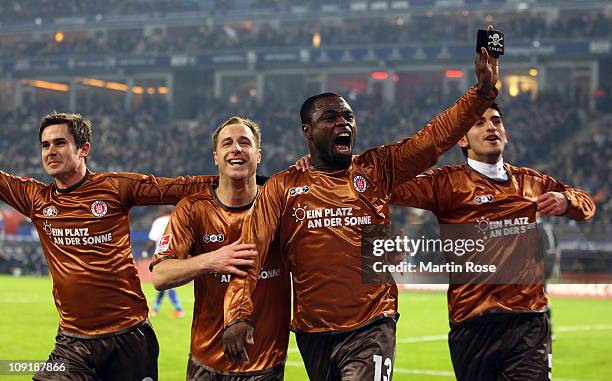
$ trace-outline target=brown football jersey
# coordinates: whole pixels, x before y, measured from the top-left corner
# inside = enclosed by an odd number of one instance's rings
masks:
[[[64,333],[74,336],[100,336],[121,332],[147,319],[148,309],[131,252],[130,241],[129,211],[133,205],[176,204],[182,197],[206,189],[213,177],[182,177],[171,179],[128,173],[87,173],[82,182],[68,189],[59,191],[54,185],[47,185],[33,179],[16,177],[0,171],[0,200],[4,201],[31,219],[37,230],[53,281],[53,294],[60,317],[60,328]]]
[[[286,358],[289,333],[290,311],[290,281],[286,263],[281,256],[276,240],[271,246],[269,253],[259,272],[259,286],[253,296],[255,307],[252,322],[254,326],[254,344],[245,345],[251,362],[245,365],[234,366],[224,357],[222,336],[223,332],[223,299],[232,275],[212,273],[204,274],[194,280],[195,297],[191,344],[191,354],[205,366],[221,372],[243,372],[262,371],[283,363]],[[205,191],[181,200],[175,209],[156,251],[151,268],[167,258],[184,259],[189,256],[205,255],[235,241],[240,238],[244,218],[251,204],[239,209],[225,206],[216,198],[214,186],[210,191]]]
[[[453,146],[493,102],[479,97],[472,88],[452,106],[414,136],[396,143],[369,150],[353,158],[349,168],[333,172],[288,170],[275,175],[267,182],[246,219],[242,235],[243,242],[256,242],[259,253],[258,262],[265,260],[268,246],[278,233],[281,249],[288,258],[294,289],[293,329],[308,332],[338,331],[354,329],[383,316],[397,314],[397,287],[393,284],[383,283],[373,284],[362,281],[361,262],[361,246],[362,232],[373,227],[390,224],[388,201],[394,187],[424,171],[436,162],[438,156]],[[246,278],[232,278],[225,300],[225,324],[239,319],[252,319],[253,306],[250,295],[255,288],[261,264],[259,262]]]
[[[494,253],[508,257],[496,259],[506,265],[511,265],[511,255],[524,255],[517,247],[526,239],[527,230],[535,225],[537,208],[536,197],[549,191],[562,192],[571,200],[564,216],[577,220],[590,219],[595,213],[595,204],[588,193],[570,187],[550,177],[528,168],[518,168],[505,163],[509,179],[503,182],[490,179],[478,173],[467,164],[444,167],[430,171],[396,188],[390,203],[429,210],[435,214],[441,226],[459,224],[474,227],[474,231],[482,231],[488,237],[499,241],[503,248],[492,246]],[[519,281],[508,284],[462,284],[456,281],[457,274],[451,272],[448,294],[449,317],[452,322],[459,323],[486,313],[544,311],[547,307],[547,299],[542,281],[533,283]],[[514,279],[542,279],[543,266],[534,264],[518,263],[519,267]],[[503,239],[503,235],[514,235],[512,239]]]

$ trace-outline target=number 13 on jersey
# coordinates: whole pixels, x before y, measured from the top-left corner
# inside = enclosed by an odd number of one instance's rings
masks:
[[[392,367],[392,362],[390,358],[385,358],[383,363],[383,357],[379,355],[373,355],[373,361],[375,365],[374,381],[391,381]],[[384,365],[386,375],[383,376],[383,365]]]

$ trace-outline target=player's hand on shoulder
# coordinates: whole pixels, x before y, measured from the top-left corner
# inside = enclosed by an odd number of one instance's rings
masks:
[[[310,154],[307,154],[296,161],[295,165],[297,169],[302,171],[303,172],[304,172],[309,168],[310,164]]]
[[[569,203],[567,199],[563,193],[557,192],[548,192],[538,196],[536,200],[537,204],[537,208],[538,212],[548,216],[558,216],[564,214],[567,210]]]
[[[245,244],[241,243],[241,239],[238,240],[221,248],[211,252],[202,254],[196,257],[201,258],[202,264],[202,270],[224,274],[230,274],[244,277],[248,273],[243,269],[246,267],[251,267],[255,265],[254,259],[258,254],[255,244]]]
[[[254,343],[253,334],[253,326],[247,321],[239,321],[228,326],[225,330],[222,339],[223,341],[224,353],[226,357],[231,363],[237,365],[249,363],[249,358],[246,350],[245,343],[252,344]]]

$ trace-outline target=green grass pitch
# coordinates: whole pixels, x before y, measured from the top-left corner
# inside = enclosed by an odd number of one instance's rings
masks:
[[[553,346],[553,380],[576,381],[612,380],[612,300],[554,298],[552,302],[555,339]],[[425,293],[405,292],[400,295],[400,309],[401,317],[398,327],[398,340],[394,376],[394,380],[435,381],[454,380],[446,340],[447,328],[445,295],[441,293]],[[2,306],[0,317],[0,360],[45,360],[52,349],[57,328],[58,315],[55,309],[51,294],[51,281],[47,278],[18,278],[0,276],[0,299]],[[184,380],[189,341],[193,294],[191,284],[178,289],[187,317],[180,319],[170,318],[172,307],[168,300],[164,300],[159,315],[152,319],[160,344],[160,356],[159,360],[160,380]],[[292,336],[285,380],[290,381],[308,380]],[[12,376],[0,375],[0,381],[32,379],[27,376]],[[150,284],[145,284],[144,288],[149,300],[153,299],[155,292]]]

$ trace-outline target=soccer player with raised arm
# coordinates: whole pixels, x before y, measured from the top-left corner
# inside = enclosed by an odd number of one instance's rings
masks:
[[[440,155],[453,146],[492,103],[497,94],[495,88],[498,72],[497,61],[484,50],[476,56],[475,67],[478,83],[449,108],[414,136],[395,143],[371,149],[353,158],[352,153],[357,134],[356,118],[349,104],[338,94],[324,93],[308,98],[301,107],[302,130],[310,151],[312,167],[306,173],[292,168],[270,178],[246,218],[242,234],[242,242],[256,244],[259,255],[246,277],[233,277],[225,297],[225,334],[226,354],[236,362],[245,358],[245,337],[253,322],[253,294],[260,283],[258,279],[262,263],[266,260],[270,243],[279,235],[282,252],[288,259],[293,282],[294,300],[292,327],[310,380],[374,380],[391,378],[395,353],[395,330],[397,315],[397,286],[391,283],[368,284],[361,279],[361,246],[362,232],[390,225],[389,198],[394,188],[432,166]],[[254,330],[263,329],[257,324]]]
[[[195,297],[190,354],[187,372],[187,380],[260,381],[282,380],[287,351],[290,316],[290,282],[286,261],[281,255],[277,243],[273,243],[259,269],[259,284],[252,296],[255,307],[251,318],[256,330],[247,334],[248,347],[244,362],[232,362],[225,358],[222,338],[223,332],[223,299],[232,275],[245,276],[242,266],[253,266],[256,253],[254,243],[241,243],[242,222],[260,190],[256,180],[256,168],[261,159],[260,142],[260,129],[254,121],[239,117],[232,117],[217,128],[213,136],[213,159],[219,170],[219,180],[204,191],[181,200],[175,209],[151,264],[154,285],[158,289],[167,289],[194,280]],[[225,255],[235,251],[244,256],[232,258]]]
[[[488,237],[486,247],[494,252],[483,254],[501,264],[498,272],[509,266],[518,271],[493,278],[496,282],[506,278],[505,285],[481,281],[462,283],[462,274],[450,273],[448,304],[450,325],[449,346],[455,374],[459,381],[506,380],[544,381],[550,379],[551,353],[551,338],[547,316],[548,301],[544,288],[543,262],[534,260],[535,254],[519,242],[531,243],[529,228],[535,226],[537,212],[550,216],[561,216],[576,220],[590,219],[594,214],[596,206],[588,193],[571,187],[529,168],[519,168],[504,162],[502,155],[507,141],[502,112],[497,104],[492,104],[458,143],[468,159],[466,164],[448,166],[430,171],[395,188],[391,203],[429,210],[436,216],[441,226],[457,225],[476,226]],[[499,229],[499,222],[503,222],[504,229]]]
[[[172,179],[129,173],[94,173],[88,170],[86,162],[91,150],[91,122],[77,114],[55,114],[45,116],[39,130],[43,168],[55,179],[53,184],[48,185],[29,178],[16,177],[0,171],[0,199],[30,218],[37,229],[53,282],[53,293],[60,320],[55,346],[49,357],[49,362],[63,363],[68,372],[38,372],[33,380],[128,380],[157,379],[158,342],[147,319],[148,309],[131,251],[130,242],[129,211],[135,205],[176,204],[183,196],[207,189],[212,179],[207,177],[180,177]]]

